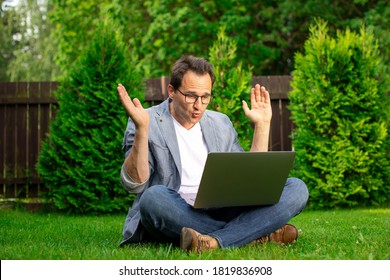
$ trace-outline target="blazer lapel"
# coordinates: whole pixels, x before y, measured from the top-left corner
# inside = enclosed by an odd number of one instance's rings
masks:
[[[214,152],[219,150],[218,147],[218,143],[213,126],[214,125],[208,117],[207,112],[207,110],[200,121],[200,124],[202,129],[203,137],[205,141],[208,148],[208,152]]]
[[[156,122],[160,130],[160,131],[164,138],[167,146],[171,153],[174,160],[176,166],[181,176],[181,164],[179,148],[178,144],[175,130],[173,122],[172,117],[169,111],[169,104],[168,99],[159,106],[155,107],[156,112],[155,119],[156,117]]]

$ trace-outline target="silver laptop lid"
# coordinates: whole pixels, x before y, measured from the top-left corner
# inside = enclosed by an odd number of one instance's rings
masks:
[[[272,151],[268,152],[217,152],[209,153],[206,162],[199,188],[194,204],[194,208],[206,208],[236,206],[265,205],[270,205],[278,202],[294,160],[295,156],[295,152],[279,152]]]

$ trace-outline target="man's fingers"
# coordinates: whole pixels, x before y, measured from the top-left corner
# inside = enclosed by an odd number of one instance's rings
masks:
[[[261,86],[260,84],[256,84],[254,88],[252,88],[251,93],[251,102],[264,102],[266,101],[266,97],[265,94],[266,90],[265,87]]]
[[[256,102],[255,88],[253,88],[251,89],[250,100],[252,104]]]
[[[134,98],[133,101],[134,106],[137,108],[143,108],[141,103],[139,99],[138,98]]]
[[[242,100],[242,104],[244,112],[246,115],[250,112],[250,110],[246,101]]]
[[[257,83],[255,87],[256,97],[256,102],[262,102],[262,87],[258,84]]]
[[[120,84],[119,83],[117,89],[119,94],[121,97],[128,96],[128,94],[124,86]]]
[[[266,103],[270,103],[270,97],[269,93],[266,89],[265,87],[261,87],[261,91],[262,101]]]
[[[252,104],[256,102],[262,102],[269,103],[270,101],[270,97],[269,93],[264,86],[259,85],[261,84],[256,84],[254,88],[251,89],[251,100]]]
[[[124,86],[120,84],[118,84],[117,90],[123,105],[124,105],[126,109],[131,109],[134,105],[130,98],[130,97],[127,92]]]

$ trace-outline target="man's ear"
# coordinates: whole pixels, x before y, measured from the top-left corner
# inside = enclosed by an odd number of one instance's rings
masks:
[[[170,84],[169,83],[167,87],[168,97],[172,99],[172,97],[175,93],[174,87]]]

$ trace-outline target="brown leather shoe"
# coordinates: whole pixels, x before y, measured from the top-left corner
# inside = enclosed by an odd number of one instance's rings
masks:
[[[272,241],[281,244],[288,244],[292,243],[296,241],[298,237],[298,231],[296,227],[290,224],[286,224],[277,230],[254,241],[254,243],[258,244],[262,244],[266,242],[270,242]]]
[[[181,249],[185,250],[186,251],[197,251],[195,252],[200,253],[203,251],[208,251],[219,248],[219,246],[218,241],[214,238],[210,236],[206,235],[203,235],[194,230],[190,228],[185,228],[185,227],[181,229],[180,245]]]

